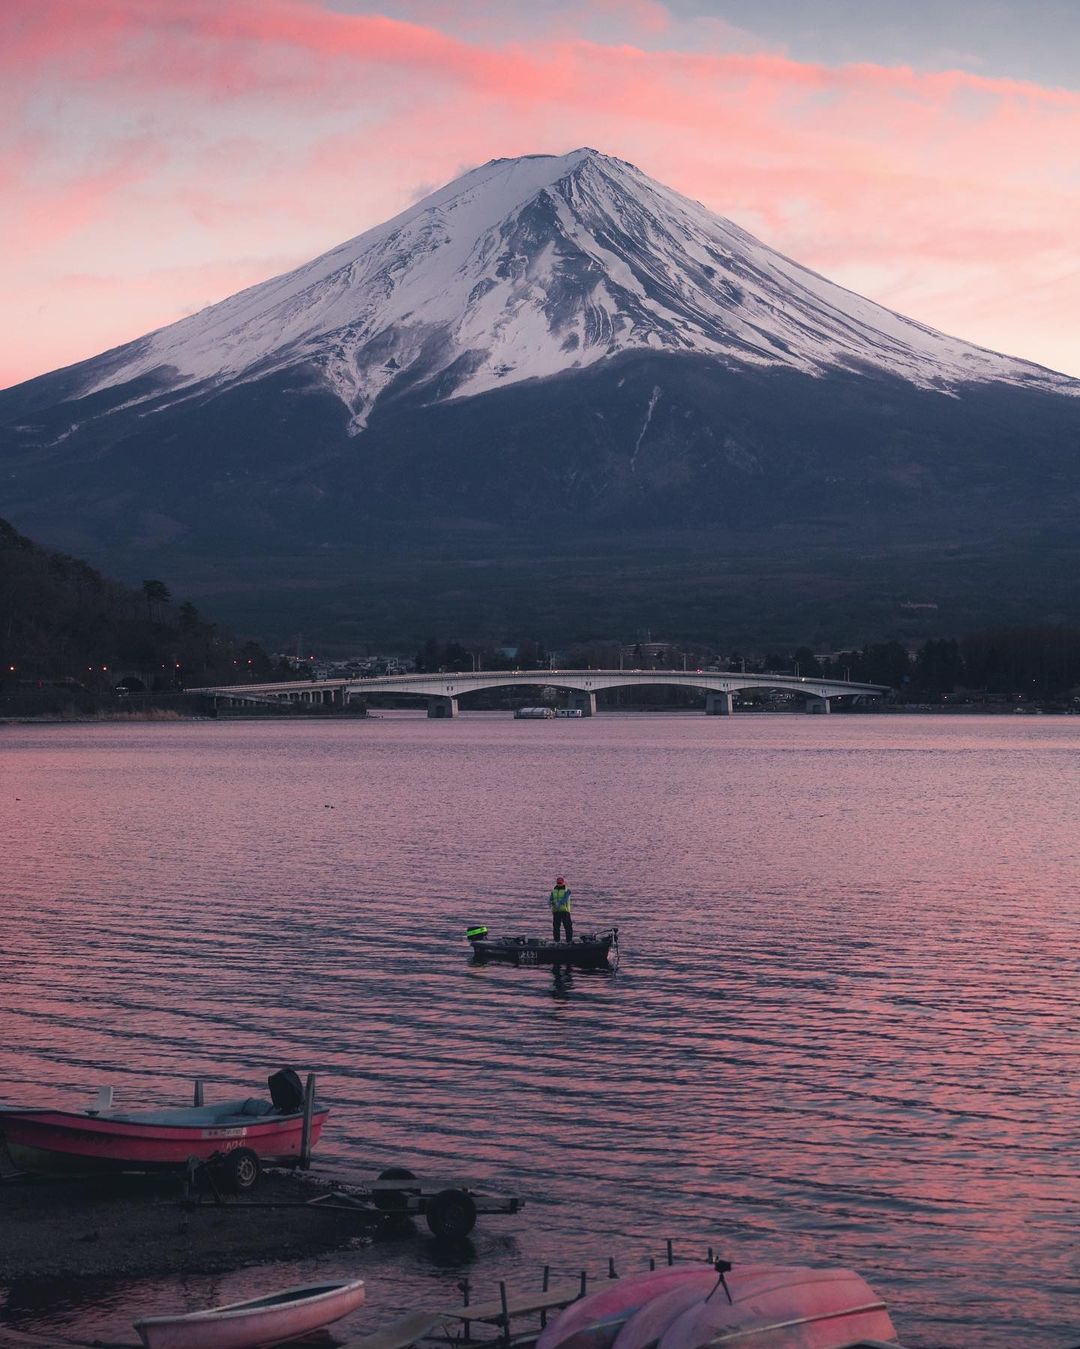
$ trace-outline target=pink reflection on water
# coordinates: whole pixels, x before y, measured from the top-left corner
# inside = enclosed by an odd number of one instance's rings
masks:
[[[476,1277],[595,1262],[610,1252],[631,1263],[669,1237],[747,1259],[849,1263],[886,1295],[906,1344],[1059,1347],[1072,1328],[1078,1056],[1075,1038],[1078,834],[1066,804],[1080,798],[1080,720],[624,717],[534,725],[486,715],[445,723],[391,714],[369,723],[3,729],[0,747],[0,845],[5,856],[7,968],[0,1059],[8,1099],[68,1105],[110,1080],[124,1105],[187,1099],[196,1075],[215,1093],[256,1090],[280,1062],[316,1070],[334,1106],[321,1158],[352,1174],[404,1160],[418,1170],[475,1172],[528,1196],[527,1220],[483,1234]],[[574,886],[576,924],[623,928],[623,966],[616,978],[469,967],[463,929],[476,920],[510,932],[542,929],[553,866]],[[409,1249],[372,1258],[392,1292],[371,1319],[453,1285]],[[106,1307],[89,1318],[113,1335],[122,1318]]]

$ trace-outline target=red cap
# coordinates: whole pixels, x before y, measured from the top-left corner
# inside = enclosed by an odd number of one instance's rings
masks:
[[[561,886],[565,884],[564,878],[560,875],[556,880],[556,885]]]

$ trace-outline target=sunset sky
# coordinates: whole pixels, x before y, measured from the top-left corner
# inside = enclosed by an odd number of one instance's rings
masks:
[[[0,387],[95,354],[304,261],[390,216],[466,168],[496,157],[592,147],[623,158],[754,232],[769,244],[877,301],[958,336],[1080,376],[1080,5],[1071,0],[817,0],[383,0],[5,0],[0,11],[0,249],[5,339],[0,348]]]

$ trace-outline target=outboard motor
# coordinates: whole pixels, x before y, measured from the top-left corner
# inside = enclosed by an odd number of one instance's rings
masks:
[[[304,1088],[300,1078],[295,1070],[286,1067],[279,1070],[268,1077],[268,1085],[273,1105],[278,1112],[284,1114],[292,1114],[300,1111],[304,1104]]]
[[[472,943],[483,940],[488,935],[488,927],[480,925],[471,927],[466,930],[466,938]]]

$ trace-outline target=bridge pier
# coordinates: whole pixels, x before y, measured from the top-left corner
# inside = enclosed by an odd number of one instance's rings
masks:
[[[732,715],[734,700],[732,692],[707,692],[705,709],[707,715]]]
[[[568,696],[568,707],[573,710],[579,710],[584,717],[591,717],[596,715],[597,706],[596,701],[596,694],[590,691],[581,691],[571,690]]]
[[[444,696],[428,696],[427,714],[428,718],[452,718],[460,715],[457,697]]]
[[[831,713],[830,699],[826,697],[807,696],[804,706],[804,712],[812,714],[827,714]]]

